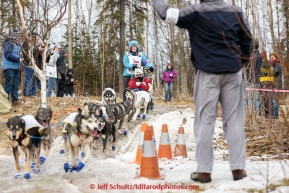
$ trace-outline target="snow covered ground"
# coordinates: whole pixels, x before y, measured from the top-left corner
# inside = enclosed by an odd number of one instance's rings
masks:
[[[63,139],[59,137],[54,142],[49,156],[46,161],[41,167],[41,173],[37,175],[32,173],[32,178],[28,180],[23,178],[24,160],[21,161],[22,176],[18,179],[14,179],[15,164],[13,156],[0,156],[1,164],[0,173],[1,177],[0,182],[0,192],[27,192],[31,193],[46,192],[66,192],[71,193],[110,192],[114,193],[125,192],[160,192],[163,186],[162,192],[195,192],[192,190],[180,189],[182,184],[185,187],[195,188],[195,191],[204,192],[257,192],[260,190],[266,190],[267,185],[278,185],[277,189],[272,189],[271,192],[289,192],[289,187],[285,186],[280,186],[283,179],[288,178],[289,172],[289,162],[285,160],[283,161],[252,161],[253,159],[248,158],[246,168],[248,176],[242,180],[237,181],[233,181],[232,176],[227,159],[227,149],[225,143],[219,143],[223,137],[222,124],[219,119],[216,123],[214,139],[215,159],[212,175],[212,182],[205,184],[195,182],[190,179],[190,175],[196,168],[195,156],[194,152],[195,144],[193,129],[194,113],[191,109],[184,109],[171,112],[161,115],[150,116],[147,123],[153,126],[155,135],[157,149],[158,149],[161,132],[162,124],[168,124],[169,133],[172,151],[174,151],[179,127],[185,117],[188,122],[184,125],[185,131],[185,136],[188,158],[177,157],[172,160],[163,159],[159,161],[160,174],[164,175],[164,180],[151,180],[144,178],[136,178],[140,165],[130,163],[135,160],[139,137],[141,122],[125,136],[121,140],[117,141],[115,156],[109,156],[109,158],[104,158],[100,155],[94,155],[81,172],[65,173],[63,168],[64,160],[64,155],[59,153]],[[111,148],[110,142],[107,148]]]

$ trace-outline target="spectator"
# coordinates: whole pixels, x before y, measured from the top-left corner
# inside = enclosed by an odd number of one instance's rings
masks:
[[[282,90],[282,68],[280,64],[279,58],[277,53],[271,53],[270,56],[270,64],[273,74],[274,79],[273,84],[274,91],[275,90]],[[274,118],[278,119],[279,113],[279,107],[278,92],[274,93],[271,93],[274,95],[272,96],[273,102],[273,118]]]
[[[59,56],[59,52],[61,48],[60,44],[56,44],[54,47],[53,55],[51,57],[48,64],[47,65],[47,69],[46,76],[48,76],[48,87],[46,95],[47,97],[51,97],[52,93],[52,89],[53,90],[55,86],[56,88],[56,95],[58,92],[58,86],[57,73],[57,69],[56,62]]]
[[[123,76],[124,92],[129,85],[128,84],[130,80],[134,73],[134,71],[136,68],[140,68],[143,66],[144,66],[149,69],[150,72],[153,72],[154,69],[152,65],[148,60],[145,55],[141,52],[138,42],[135,40],[134,40],[129,43],[129,52],[125,53],[124,57],[123,58],[124,69]],[[126,94],[123,94],[123,98],[124,102],[126,100],[125,95]]]
[[[70,67],[67,71],[66,76],[65,74],[65,79],[63,80],[61,80],[61,82],[63,81],[65,85],[64,94],[65,97],[73,97],[74,93],[74,89],[73,87],[77,82],[77,80],[73,74],[73,69],[70,69]]]
[[[197,172],[191,173],[191,179],[203,183],[211,182],[211,175],[213,164],[213,152],[212,141],[215,125],[218,101],[219,101],[222,107],[222,111],[223,129],[228,143],[229,151],[229,161],[232,174],[234,180],[240,180],[247,176],[245,169],[246,148],[244,126],[244,109],[242,91],[242,66],[248,64],[252,52],[251,47],[252,43],[250,30],[240,8],[226,3],[221,0],[200,0],[201,5],[191,5],[180,10],[169,7],[164,0],[152,0],[154,7],[162,19],[175,24],[179,27],[187,29],[188,31],[191,47],[191,59],[196,69],[194,84],[194,100],[195,108],[194,129],[196,144],[196,150]]]
[[[13,30],[12,34],[11,32],[10,38],[6,39],[4,43],[2,57],[2,67],[5,79],[5,83],[4,88],[5,91],[8,95],[11,94],[12,102],[12,106],[16,106],[19,105],[18,96],[18,92],[20,81],[20,67],[23,60],[21,59],[20,46],[20,35],[18,31],[17,30]]]
[[[169,64],[168,62],[166,70],[163,72],[162,79],[162,84],[165,83],[165,102],[171,102],[173,97],[173,92],[174,80],[177,76],[177,74],[175,70],[173,68],[170,62]]]
[[[58,86],[58,90],[57,97],[63,97],[64,92],[65,88],[65,85],[62,80],[65,80],[66,68],[66,60],[68,56],[68,51],[65,49],[61,49],[59,53],[59,56],[56,62],[57,69],[58,75],[57,77],[59,82]]]
[[[262,56],[259,51],[259,44],[258,40],[255,40],[254,42],[254,46],[253,55],[251,60],[249,64],[246,69],[246,80],[247,86],[250,87],[260,88],[260,80],[261,70],[262,60]],[[254,106],[253,107],[257,114],[257,115],[261,115],[260,114],[259,100],[258,91],[247,91],[247,93],[244,100],[245,108],[247,107],[247,101],[250,108],[254,103]]]
[[[23,63],[24,65],[23,69],[25,73],[25,81],[23,87],[22,94],[27,97],[34,98],[36,97],[36,87],[37,81],[35,77],[34,70],[32,67],[28,67],[31,65],[31,60],[28,55],[29,51],[29,46],[27,41],[26,40],[23,44],[23,57],[24,61]],[[32,33],[32,36],[34,41],[34,45],[40,40],[39,35],[35,33]],[[36,45],[35,48],[37,47]],[[34,57],[34,52],[33,55]],[[29,35],[30,37],[30,34]]]
[[[149,79],[146,77],[144,77],[143,70],[139,68],[135,70],[135,77],[130,79],[129,83],[128,84],[130,89],[136,91],[148,91],[150,87],[151,83]]]

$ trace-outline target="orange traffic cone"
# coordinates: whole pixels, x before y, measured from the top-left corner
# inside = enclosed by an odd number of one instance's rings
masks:
[[[177,142],[174,153],[174,157],[181,156],[185,158],[187,157],[187,154],[185,140],[184,131],[184,127],[179,127],[178,135],[177,138]]]
[[[136,160],[133,162],[131,163],[135,163],[139,164],[141,163],[142,151],[142,147],[144,139],[144,132],[147,128],[147,124],[145,123],[143,123],[141,127],[141,132],[139,138],[139,142],[136,155]]]
[[[168,131],[168,127],[167,124],[163,124],[162,127],[162,131],[160,141],[158,152],[158,158],[163,158],[172,159],[172,153],[171,148],[169,135]]]
[[[148,130],[148,129],[144,131],[144,140],[143,145],[141,162],[140,167],[140,173],[139,177],[143,177],[151,179],[164,179],[164,176],[159,174],[161,173],[159,171],[158,161],[154,145],[152,138],[152,134],[150,130]]]
[[[156,151],[156,142],[154,134],[154,129],[152,125],[148,125],[147,129],[151,131],[152,135],[152,138],[154,145]]]

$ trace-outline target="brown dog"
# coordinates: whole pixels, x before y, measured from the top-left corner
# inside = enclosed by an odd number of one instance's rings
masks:
[[[9,118],[7,124],[8,130],[8,134],[10,141],[10,143],[13,149],[13,153],[15,161],[16,167],[16,172],[14,178],[16,179],[21,175],[20,171],[19,156],[18,147],[20,146],[25,154],[25,156],[28,160],[26,161],[24,178],[28,179],[31,178],[30,173],[30,166],[33,159],[33,153],[35,152],[35,148],[32,144],[31,138],[25,134],[25,121],[19,116],[14,116],[16,117]]]

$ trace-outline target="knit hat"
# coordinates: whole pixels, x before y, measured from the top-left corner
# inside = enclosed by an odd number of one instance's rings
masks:
[[[140,68],[136,68],[135,71],[135,75],[139,74],[143,74],[143,70]]]
[[[171,66],[172,68],[172,64],[170,63],[168,63],[167,66]]]
[[[140,52],[140,48],[138,42],[136,40],[132,40],[131,42],[130,40],[129,47],[130,49],[132,46],[133,45],[137,46],[138,50],[138,52]]]

